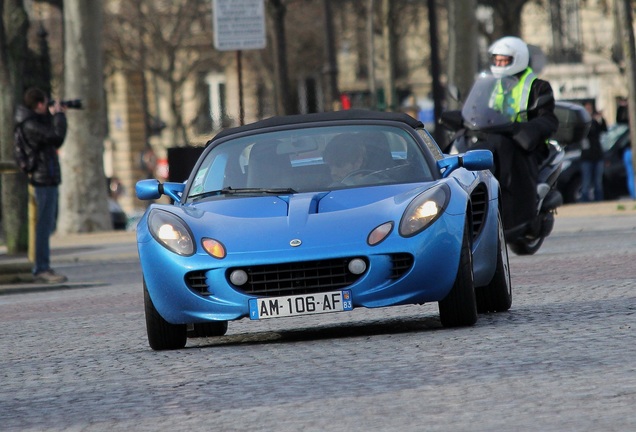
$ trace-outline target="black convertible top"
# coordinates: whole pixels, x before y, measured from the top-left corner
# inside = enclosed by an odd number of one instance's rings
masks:
[[[266,128],[286,125],[335,121],[366,120],[373,120],[395,121],[404,123],[413,128],[423,128],[422,122],[404,113],[371,111],[371,110],[354,109],[329,112],[283,116],[275,116],[242,126],[226,129],[218,133],[213,139],[214,140],[234,134]]]

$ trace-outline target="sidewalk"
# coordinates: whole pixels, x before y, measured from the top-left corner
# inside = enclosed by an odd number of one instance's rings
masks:
[[[135,231],[107,231],[96,233],[73,234],[63,236],[57,235],[51,236],[51,257],[52,267],[59,263],[137,259]],[[7,255],[6,246],[2,245],[0,249],[0,295],[15,291],[28,290],[58,289],[62,287],[73,287],[73,282],[67,282],[60,284],[49,284],[33,283],[32,264],[28,259],[27,254],[15,255]]]
[[[572,217],[606,216],[636,216],[636,201],[628,199],[623,199],[623,200],[588,203],[580,203],[564,205],[557,209],[557,218],[563,217],[567,218]]]

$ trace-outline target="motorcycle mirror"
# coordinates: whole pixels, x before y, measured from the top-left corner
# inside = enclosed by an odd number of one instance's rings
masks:
[[[461,100],[461,97],[459,88],[455,85],[453,84],[449,84],[447,89],[448,93],[451,98],[452,99],[458,102],[462,101]]]

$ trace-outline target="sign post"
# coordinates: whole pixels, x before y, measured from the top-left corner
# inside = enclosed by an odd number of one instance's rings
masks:
[[[236,50],[239,92],[240,125],[244,124],[243,88],[242,81],[242,73],[241,50],[262,49],[266,47],[264,0],[213,0],[214,34],[214,45],[217,50],[222,51]]]

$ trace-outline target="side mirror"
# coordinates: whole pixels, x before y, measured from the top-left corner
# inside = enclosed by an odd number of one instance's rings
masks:
[[[185,183],[168,182],[163,184],[155,179],[148,179],[137,182],[135,189],[137,197],[141,200],[151,200],[160,198],[163,193],[173,200],[177,202],[181,200],[181,196],[185,188]]]
[[[494,165],[494,160],[492,152],[489,150],[470,150],[463,154],[447,156],[443,159],[437,161],[437,165],[444,178],[448,177],[453,171],[461,167],[471,171],[479,171],[491,169]]]
[[[494,167],[494,162],[493,153],[489,150],[472,150],[465,153],[462,158],[462,163],[463,167],[469,170],[474,171],[489,170]]]

